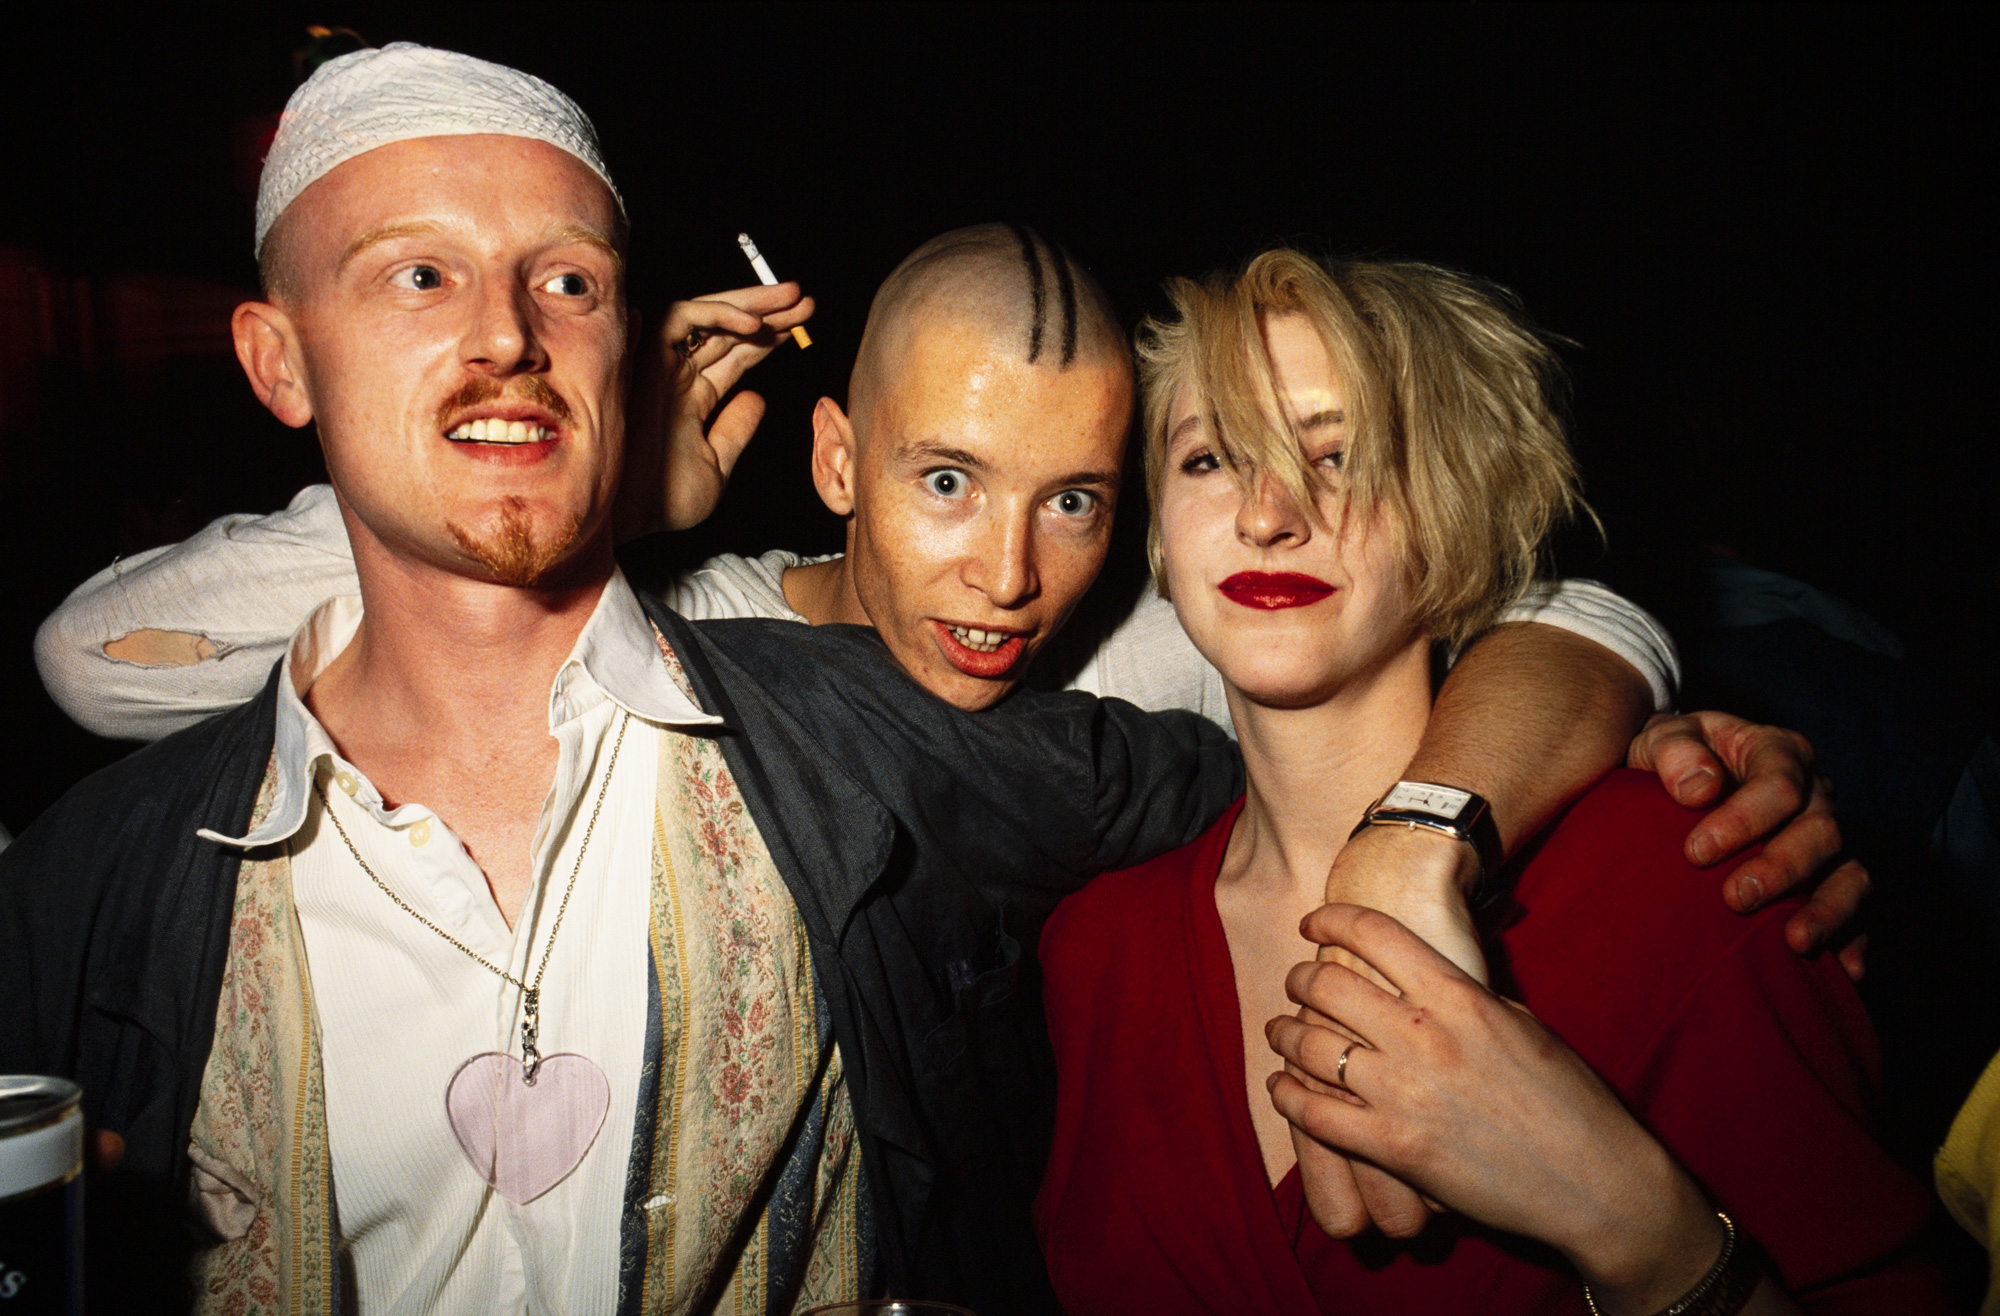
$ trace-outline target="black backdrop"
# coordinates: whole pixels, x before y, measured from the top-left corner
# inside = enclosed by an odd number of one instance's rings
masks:
[[[804,478],[808,410],[822,392],[840,397],[872,287],[906,250],[944,228],[993,217],[1035,222],[1076,250],[1132,317],[1156,305],[1159,279],[1231,261],[1272,240],[1451,263],[1517,288],[1538,321],[1574,339],[1575,418],[1591,496],[1610,527],[1610,555],[1580,548],[1572,567],[1615,578],[1666,611],[1686,547],[1714,543],[1860,603],[1905,637],[1916,660],[1990,725],[1997,692],[1986,656],[1999,638],[1990,390],[1992,244],[1993,85],[1974,9],[1508,7],[426,6],[327,2],[133,12],[66,5],[10,15],[1,97],[0,272],[0,456],[1,821],[17,831],[84,770],[123,750],[75,732],[38,690],[27,651],[34,625],[71,586],[118,554],[181,536],[223,510],[275,508],[319,471],[311,440],[265,417],[235,374],[222,323],[234,290],[251,287],[250,212],[260,143],[293,84],[293,57],[312,21],[456,48],[538,72],[576,96],[596,119],[635,220],[634,292],[640,305],[748,281],[732,235],[749,229],[782,275],[802,279],[822,304],[810,352],[782,351],[755,376],[773,409],[716,519],[695,533],[633,550],[642,573],[722,549],[831,548],[838,533]]]

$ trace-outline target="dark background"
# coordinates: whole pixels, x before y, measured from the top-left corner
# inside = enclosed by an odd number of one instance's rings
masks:
[[[251,206],[259,157],[312,22],[457,48],[534,71],[572,93],[596,119],[633,216],[635,297],[641,306],[748,281],[733,235],[749,229],[777,268],[819,297],[813,350],[784,349],[753,377],[774,405],[719,514],[703,529],[630,552],[642,572],[727,549],[832,549],[838,534],[804,475],[809,408],[822,392],[839,397],[873,286],[904,252],[944,228],[995,217],[1036,223],[1078,252],[1133,317],[1157,305],[1160,279],[1233,261],[1274,240],[1451,263],[1518,289],[1535,319],[1574,340],[1575,419],[1590,495],[1610,529],[1608,557],[1583,544],[1570,567],[1617,580],[1671,619],[1689,548],[1714,544],[1855,601],[1902,636],[1923,682],[1990,727],[1999,578],[1991,458],[1992,237],[1993,85],[1975,10],[1498,6],[1292,7],[395,6],[328,2],[139,12],[70,6],[9,20],[0,219],[0,691],[9,748],[0,769],[0,821],[17,831],[83,772],[123,750],[75,731],[39,691],[28,652],[33,626],[77,583],[117,555],[183,536],[225,510],[271,510],[320,473],[316,448],[257,407],[228,353],[226,311],[252,288]]]
[[[1994,94],[1991,25],[1974,7],[1076,6],[382,5],[326,0],[233,8],[47,6],[8,14],[0,118],[0,822],[17,832],[83,774],[129,749],[76,730],[40,690],[29,649],[35,625],[78,583],[117,556],[181,538],[227,510],[270,511],[323,473],[310,435],[286,430],[254,403],[229,351],[227,313],[254,288],[251,213],[259,163],[314,23],[454,48],[534,71],[574,95],[595,118],[634,221],[634,300],[654,316],[672,299],[749,282],[733,235],[750,230],[776,267],[819,298],[812,350],[782,349],[752,377],[772,409],[716,517],[696,531],[630,546],[620,555],[642,583],[720,550],[833,550],[840,534],[805,477],[809,410],[822,393],[839,397],[874,286],[902,255],[938,231],[989,218],[1036,223],[1089,264],[1131,318],[1158,307],[1161,278],[1232,263],[1271,242],[1448,263],[1515,288],[1537,321],[1572,340],[1575,438],[1609,545],[1566,544],[1566,569],[1611,579],[1671,623],[1690,661],[1689,697],[1809,730],[1843,791],[1843,829],[1878,877],[1866,993],[1885,1046],[1885,1137],[1917,1174],[2000,1030],[2000,882],[1939,860],[1931,828],[1972,746],[2000,714],[2000,519],[1993,504]],[[1726,633],[1702,629],[1697,555],[1711,549],[1805,580],[1868,611],[1903,639],[1904,660],[1857,651],[1801,622]],[[1118,524],[1124,577],[1138,569],[1144,508],[1130,498]]]

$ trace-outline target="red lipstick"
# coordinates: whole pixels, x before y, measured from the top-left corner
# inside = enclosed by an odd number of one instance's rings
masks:
[[[1263,610],[1273,610],[1307,606],[1318,602],[1335,592],[1336,587],[1315,577],[1298,573],[1239,572],[1220,583],[1218,589],[1232,601],[1243,606]]]
[[[961,642],[953,632],[951,625],[933,618],[926,621],[932,630],[940,651],[953,666],[968,675],[984,679],[996,679],[1004,676],[1017,665],[1025,648],[1025,636],[1018,634],[1009,634],[996,649],[988,650],[973,648]],[[985,633],[989,635],[997,633],[989,628]]]

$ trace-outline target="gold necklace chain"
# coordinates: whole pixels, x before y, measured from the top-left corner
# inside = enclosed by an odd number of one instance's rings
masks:
[[[522,1045],[526,1084],[533,1086],[542,1059],[537,1048],[539,1016],[539,990],[606,796],[632,714],[624,713],[607,770],[598,793],[561,902],[532,985],[488,961],[403,900],[365,861],[333,810],[322,785],[315,783],[327,816],[360,868],[397,906],[475,962],[523,991]]]

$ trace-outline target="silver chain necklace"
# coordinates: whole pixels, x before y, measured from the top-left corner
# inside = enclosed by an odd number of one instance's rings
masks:
[[[629,711],[623,716],[606,773],[596,798],[576,860],[532,983],[527,983],[481,956],[399,897],[364,860],[332,808],[322,785],[315,784],[328,818],[362,871],[401,909],[478,964],[521,990],[523,1009],[521,1040],[526,1085],[533,1086],[541,1063],[538,1041],[540,983],[545,973],[611,780],[631,717]]]

